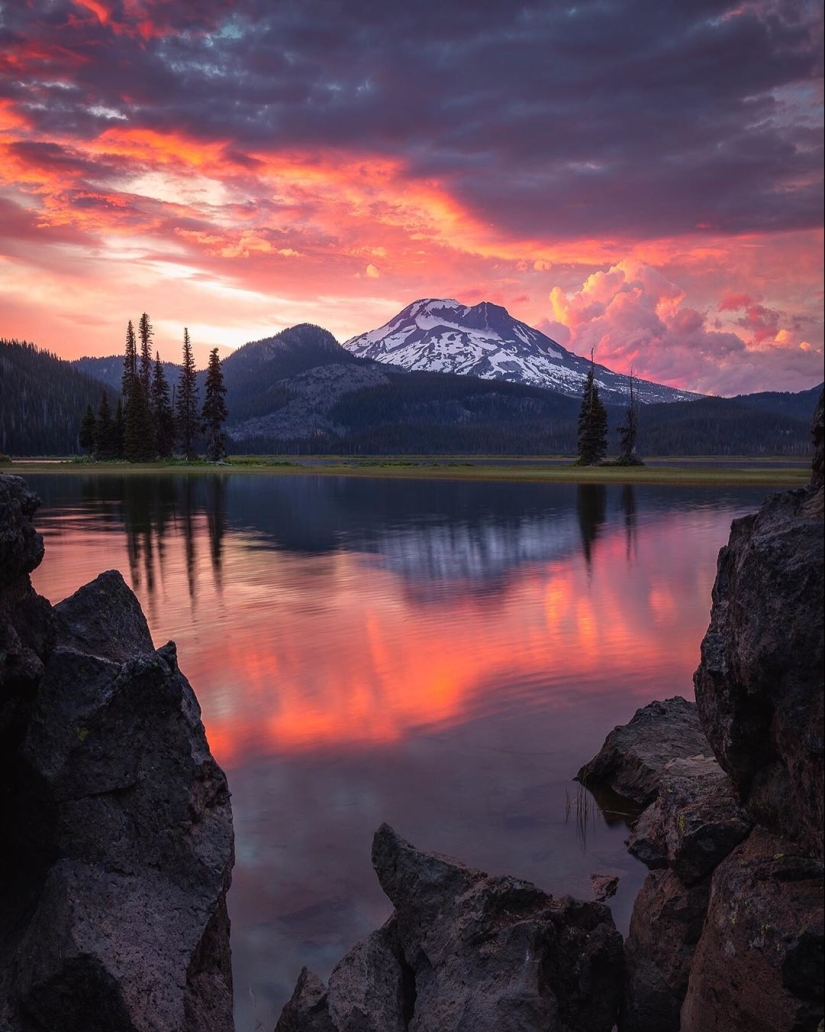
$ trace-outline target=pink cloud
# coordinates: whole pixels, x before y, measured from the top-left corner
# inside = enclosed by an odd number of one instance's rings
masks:
[[[591,274],[578,291],[567,293],[554,286],[549,295],[553,318],[547,329],[564,327],[568,339],[562,342],[578,354],[587,355],[593,350],[598,361],[622,373],[633,369],[641,377],[706,393],[732,394],[764,390],[800,390],[811,386],[822,378],[822,347],[801,339],[801,327],[778,310],[754,303],[749,295],[726,295],[715,307],[717,312],[746,310],[727,330],[723,320],[685,304],[686,292],[656,269],[636,259],[624,259],[607,270]]]

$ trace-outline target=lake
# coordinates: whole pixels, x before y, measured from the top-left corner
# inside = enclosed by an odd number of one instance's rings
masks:
[[[37,590],[56,603],[105,569],[119,568],[140,598],[157,645],[175,639],[181,667],[197,692],[212,750],[228,775],[233,801],[237,859],[230,897],[238,1032],[271,1028],[304,963],[324,979],[349,946],[384,921],[391,911],[370,866],[371,835],[383,820],[421,848],[448,853],[492,873],[521,876],[554,893],[591,897],[590,873],[620,874],[619,891],[610,906],[623,933],[645,870],[625,852],[626,823],[620,814],[601,814],[589,798],[586,814],[573,777],[613,728],[654,698],[692,694],[692,678],[708,619],[716,559],[734,517],[756,509],[767,491],[759,488],[620,486],[380,479],[307,475],[132,475],[48,473],[26,477],[44,501],[35,521],[46,538],[46,560],[32,577]]]

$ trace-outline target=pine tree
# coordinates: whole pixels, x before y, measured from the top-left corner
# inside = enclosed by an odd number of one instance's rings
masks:
[[[95,440],[95,451],[96,457],[102,460],[117,458],[113,433],[114,426],[108,397],[105,391],[101,394],[101,399],[97,414]]]
[[[620,463],[626,465],[638,465],[642,464],[636,452],[636,446],[638,431],[639,413],[634,391],[634,382],[633,373],[631,368],[629,379],[629,398],[625,416],[625,420],[618,430],[621,442],[621,448]]]
[[[210,350],[205,390],[205,399],[202,412],[203,427],[206,433],[207,440],[206,449],[207,459],[214,462],[221,461],[226,457],[226,435],[224,431],[224,425],[228,416],[225,400],[226,389],[217,348]]]
[[[156,352],[151,390],[151,405],[155,428],[157,453],[160,458],[166,458],[174,454],[175,436],[174,416],[170,399],[169,386],[163,368],[159,353]]]
[[[134,380],[124,406],[123,456],[130,462],[140,462],[151,461],[155,456],[154,428],[152,422],[148,399],[144,392],[142,381],[139,376]]]
[[[124,399],[128,397],[132,383],[137,374],[137,359],[136,340],[133,325],[130,319],[127,327],[124,363],[121,385],[121,392]]]
[[[595,381],[595,369],[592,352],[591,355],[591,365],[586,379],[578,422],[578,465],[597,465],[607,454],[607,414],[604,406],[600,399]]]
[[[152,370],[152,349],[151,342],[154,332],[147,313],[143,312],[139,322],[138,332],[140,341],[140,350],[138,372],[146,398],[150,397]]]
[[[80,426],[78,438],[80,446],[90,455],[94,453],[96,442],[96,431],[97,421],[93,410],[90,403],[87,408]]]
[[[189,460],[195,459],[195,440],[198,429],[198,393],[194,360],[188,331],[185,327],[181,370],[176,398],[177,436],[185,457]]]

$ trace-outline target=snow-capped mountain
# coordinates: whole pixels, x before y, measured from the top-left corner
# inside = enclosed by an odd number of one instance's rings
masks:
[[[414,302],[383,326],[344,342],[344,347],[355,355],[410,369],[471,375],[487,379],[500,379],[539,386],[570,396],[580,396],[591,361],[574,354],[539,331],[512,317],[505,308],[488,302],[466,307],[455,300],[423,299]],[[596,363],[596,378],[603,400],[610,403],[623,403],[627,400],[628,378]],[[634,381],[640,403],[689,401],[699,395],[643,380]]]

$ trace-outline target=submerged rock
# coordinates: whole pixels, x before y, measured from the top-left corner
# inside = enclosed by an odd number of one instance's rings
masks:
[[[21,645],[33,652],[25,704],[4,727],[0,757],[0,819],[6,832],[0,882],[0,1026],[6,1032],[226,1032],[233,1029],[228,921],[225,898],[233,859],[232,821],[226,779],[210,754],[194,693],[179,669],[173,643],[155,650],[138,601],[117,572],[105,573],[54,609],[32,592],[27,573],[41,552],[30,521],[36,503],[16,479],[0,477],[0,499],[16,498],[22,518],[10,521],[1,533],[3,556],[15,556],[0,576],[17,572],[12,591],[0,592],[0,619],[18,628]],[[43,613],[42,628],[25,642],[28,626],[9,605],[10,597]],[[20,685],[19,663],[6,664],[7,683]],[[6,692],[0,699],[0,714],[7,716],[13,700]]]
[[[620,877],[607,875],[595,874],[591,874],[590,879],[593,891],[594,899],[600,902],[604,902],[615,895],[618,888]]]
[[[720,763],[733,780],[752,820],[801,844],[820,858],[823,854],[823,773],[825,769],[825,739],[823,735],[823,671],[825,667],[825,618],[822,611],[825,588],[825,552],[823,548],[823,404],[821,395],[814,422],[816,453],[810,487],[769,496],[757,513],[733,522],[729,544],[720,551],[709,629],[702,644],[700,665],[694,679],[701,720]]]
[[[738,803],[730,780],[714,759],[707,757],[672,760],[663,770],[658,797],[644,812],[632,830],[628,842],[629,851],[650,868],[670,867],[685,885],[690,885],[706,876],[748,835],[752,825],[745,817]]]
[[[325,1000],[319,982],[304,972],[276,1028],[280,1032],[328,1032],[322,1014],[329,1016],[334,1032],[525,1032],[610,1032],[620,1001],[623,964],[621,938],[606,907],[600,904],[550,896],[529,883],[506,877],[491,877],[450,858],[417,850],[384,824],[373,839],[373,862],[379,881],[396,908],[388,924],[352,949],[332,974]]]
[[[823,863],[803,854],[801,850],[759,828],[714,871],[707,917],[696,952],[681,1017],[681,1032],[777,1032],[816,1029],[823,1016]]]
[[[664,768],[673,759],[712,755],[711,747],[701,726],[696,705],[679,696],[662,701],[656,701],[638,710],[628,724],[617,726],[607,737],[598,754],[578,771],[576,779],[587,788],[606,787],[617,795],[646,807],[657,795]]]

